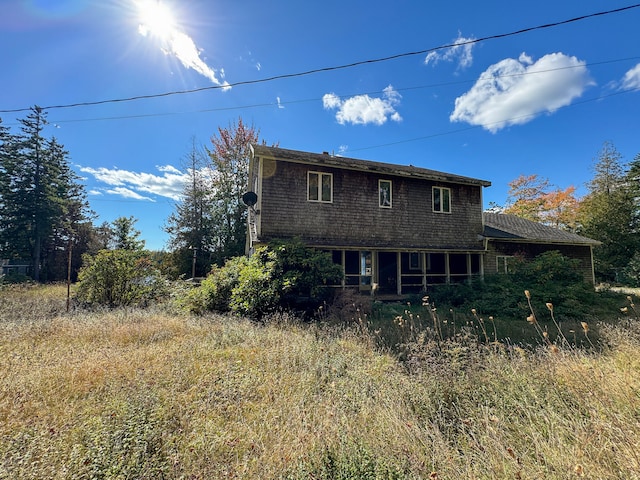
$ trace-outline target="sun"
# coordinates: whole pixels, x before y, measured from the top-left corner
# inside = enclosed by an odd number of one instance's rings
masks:
[[[139,27],[139,32],[145,36],[149,34],[158,37],[163,40],[169,40],[175,33],[177,26],[173,13],[170,8],[159,0],[140,0],[135,3],[138,9]]]

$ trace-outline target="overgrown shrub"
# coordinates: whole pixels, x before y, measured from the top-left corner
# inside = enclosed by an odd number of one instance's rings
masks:
[[[248,263],[249,259],[243,256],[230,259],[222,267],[214,266],[209,274],[202,282],[198,288],[192,289],[184,299],[179,299],[181,305],[191,312],[200,314],[209,311],[215,311],[223,313],[228,312],[230,308],[231,297],[233,289],[238,285],[238,276]]]
[[[329,293],[327,286],[340,280],[342,274],[341,267],[333,263],[329,254],[305,246],[299,239],[273,242],[267,246],[259,247],[250,258],[240,257],[229,260],[222,268],[214,268],[203,284],[189,295],[187,308],[195,313],[210,310],[222,312],[231,311],[237,314],[254,318],[259,318],[278,309],[312,308],[319,306]]]
[[[474,308],[486,315],[499,315],[504,318],[523,318],[528,315],[529,308],[523,294],[524,290],[529,290],[534,300],[534,308],[542,311],[546,310],[545,303],[553,303],[557,315],[572,318],[578,318],[591,314],[599,298],[596,294],[592,285],[585,282],[578,268],[579,261],[565,257],[557,251],[548,251],[530,260],[517,260],[512,263],[513,272],[509,274],[486,275],[483,279],[476,279],[467,284],[444,285],[430,288],[429,297],[438,307],[451,307],[469,311]]]
[[[87,306],[105,306],[109,307],[134,306],[145,306],[167,294],[167,283],[144,251],[126,250],[101,250],[94,256],[84,255],[83,260],[83,266],[79,273],[79,280],[76,297],[79,302]]]

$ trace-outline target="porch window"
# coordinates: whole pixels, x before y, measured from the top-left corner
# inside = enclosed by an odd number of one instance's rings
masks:
[[[437,213],[451,213],[451,192],[450,188],[440,187],[433,187],[433,211]]]
[[[497,256],[496,259],[497,272],[500,273],[510,273],[510,267],[509,269],[510,260],[514,257],[510,256]]]
[[[379,208],[392,208],[392,180],[379,180]]]
[[[314,172],[310,171],[308,174],[308,201],[316,202],[331,203],[332,201],[332,191],[333,177],[331,173]]]

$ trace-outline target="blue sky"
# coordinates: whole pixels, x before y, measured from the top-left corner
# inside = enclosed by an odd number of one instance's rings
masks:
[[[607,140],[630,162],[640,151],[638,115],[640,104],[640,44],[637,33],[640,7],[499,38],[482,39],[634,5],[633,0],[603,0],[515,2],[511,0],[436,2],[401,0],[394,2],[340,0],[305,2],[291,0],[0,0],[0,118],[13,129],[26,112],[6,112],[38,105],[45,107],[115,100],[198,89],[202,91],[128,101],[49,109],[47,135],[56,136],[69,152],[71,163],[84,180],[92,209],[99,215],[96,224],[133,214],[149,249],[162,249],[167,239],[161,228],[178,200],[186,172],[184,159],[194,142],[207,145],[212,134],[240,118],[256,127],[267,144],[313,152],[327,151],[350,157],[423,167],[492,181],[492,186],[484,190],[484,203],[505,204],[509,182],[522,174],[539,174],[561,189],[573,185],[581,196],[599,151]],[[260,80],[324,69],[320,72],[267,81]],[[365,62],[398,55],[394,60]]]

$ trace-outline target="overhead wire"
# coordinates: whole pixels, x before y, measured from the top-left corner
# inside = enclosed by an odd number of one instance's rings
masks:
[[[253,104],[233,106],[211,108],[188,111],[159,112],[153,113],[99,117],[75,119],[67,119],[63,120],[57,119],[50,120],[50,123],[56,125],[60,124],[71,123],[148,118],[181,115],[237,110],[245,110],[253,108],[276,107],[304,103],[321,101],[323,98],[315,98],[299,99],[295,100],[274,102],[266,102]],[[498,75],[492,75],[491,78],[496,79],[541,74],[562,70],[596,66],[601,65],[640,59],[640,56],[617,59],[540,70]],[[457,80],[459,81],[444,82],[406,87],[401,87],[393,89],[399,92],[464,84],[469,84],[474,82],[474,80]],[[356,96],[380,94],[383,91],[371,91],[337,95],[339,98],[347,98]],[[481,76],[476,81],[482,80],[486,77]],[[14,125],[9,122],[9,126]]]
[[[419,55],[423,55],[440,50],[478,43],[522,34],[538,30],[546,29],[581,21],[591,18],[623,12],[640,7],[640,3],[623,7],[579,16],[563,20],[525,28],[505,33],[491,35],[475,39],[468,39],[463,41],[415,51],[405,52],[383,57],[358,61],[340,65],[318,68],[305,71],[286,74],[282,74],[264,78],[240,81],[223,85],[214,85],[192,89],[166,92],[155,94],[140,95],[127,97],[47,106],[41,108],[45,110],[49,110],[101,105],[106,104],[128,102],[139,100],[194,93],[211,90],[226,89],[240,86],[256,84],[291,78],[306,76],[319,73],[351,68],[358,66],[383,62]],[[15,109],[0,109],[0,113],[17,113],[29,111],[31,107]]]

